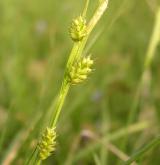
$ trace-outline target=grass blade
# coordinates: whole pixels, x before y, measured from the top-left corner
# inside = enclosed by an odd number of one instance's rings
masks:
[[[145,154],[146,152],[160,144],[160,136],[158,136],[158,137],[151,141],[151,142],[140,149],[132,156],[131,156],[129,160],[128,160],[124,163],[121,165],[128,165],[132,163],[132,162],[137,160]]]

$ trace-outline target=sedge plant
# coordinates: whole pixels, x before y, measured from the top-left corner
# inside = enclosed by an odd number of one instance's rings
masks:
[[[36,151],[33,156],[36,160],[36,164],[41,164],[43,160],[47,159],[55,150],[56,148],[56,140],[57,134],[56,129],[58,120],[64,103],[69,90],[72,85],[76,85],[86,80],[88,76],[92,71],[92,66],[94,62],[93,61],[90,55],[88,56],[84,56],[83,53],[84,48],[91,33],[94,28],[106,10],[108,5],[108,0],[103,0],[99,1],[99,5],[90,21],[88,22],[86,21],[86,17],[87,9],[89,4],[89,0],[87,0],[83,12],[76,18],[72,21],[69,31],[70,36],[73,42],[73,47],[69,56],[64,73],[64,77],[63,78],[61,87],[57,98],[51,105],[48,111],[52,113],[49,124],[44,130],[42,133],[37,146]],[[38,157],[37,155],[38,152]]]

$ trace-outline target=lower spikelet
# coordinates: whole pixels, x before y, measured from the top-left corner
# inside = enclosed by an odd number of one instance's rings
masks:
[[[38,144],[39,153],[39,157],[41,160],[45,160],[46,159],[51,155],[54,150],[55,152],[56,140],[56,135],[55,128],[53,129],[54,128],[49,128],[47,127],[44,132],[43,132],[40,140]]]

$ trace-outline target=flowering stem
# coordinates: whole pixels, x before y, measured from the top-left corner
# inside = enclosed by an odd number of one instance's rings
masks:
[[[75,61],[75,60],[79,59],[82,55],[82,53],[87,42],[89,36],[91,32],[98,22],[107,8],[108,4],[108,0],[104,0],[100,5],[96,11],[94,15],[88,25],[87,30],[88,33],[86,37],[84,37],[82,41],[76,42],[73,47],[67,63],[65,72],[64,79],[62,83],[61,89],[57,100],[55,106],[51,106],[51,108],[55,108],[52,110],[54,111],[52,116],[51,127],[55,127],[57,123],[61,110],[68,92],[71,85],[71,84],[67,82],[67,73],[68,69],[72,66]]]
[[[83,18],[86,14],[89,2],[89,0],[87,0],[85,8],[83,12],[83,17],[79,17],[78,19],[74,20],[72,24],[70,33],[71,37],[74,42],[74,44],[71,52],[69,56],[68,62],[67,62],[65,71],[64,76],[59,94],[55,103],[54,100],[49,109],[50,112],[52,112],[50,126],[51,127],[47,128],[46,134],[43,134],[43,137],[39,144],[42,144],[38,147],[40,148],[39,152],[41,153],[43,160],[47,158],[46,156],[48,156],[52,153],[49,152],[54,149],[55,140],[56,134],[54,131],[56,127],[62,108],[69,90],[72,84],[72,82],[81,82],[81,81],[86,79],[87,75],[90,71],[90,66],[91,66],[93,62],[90,58],[90,57],[83,59],[82,58],[82,54],[86,44],[89,36],[91,32],[105,11],[107,7],[108,3],[108,0],[104,0],[100,5],[96,11],[93,17],[89,23],[87,27],[86,25],[85,18]],[[74,75],[73,74],[74,81],[70,80],[69,76],[71,71]],[[45,146],[45,152],[43,152],[42,153],[44,144],[50,145],[49,146]],[[81,68],[75,68],[75,66],[76,61],[78,64],[77,66]],[[38,160],[38,163],[41,163],[41,160]],[[81,74],[79,75],[77,77],[77,74]],[[77,71],[76,73],[74,72]],[[49,136],[49,141],[48,139]]]

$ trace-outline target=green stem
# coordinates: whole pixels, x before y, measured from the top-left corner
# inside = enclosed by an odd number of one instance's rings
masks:
[[[41,165],[42,161],[40,160],[38,160],[36,165]]]
[[[66,73],[67,72],[67,68],[68,70],[72,65],[74,62],[75,58],[79,51],[79,49],[81,46],[82,40],[81,42],[77,42],[75,43],[69,56],[69,60],[68,58]]]
[[[52,128],[55,127],[59,118],[61,111],[62,108],[66,97],[68,93],[69,89],[71,85],[67,80],[68,79],[67,75],[68,71],[71,67],[75,61],[75,60],[79,59],[80,55],[81,56],[86,43],[87,39],[83,39],[81,42],[75,43],[73,47],[67,63],[64,76],[60,92],[59,91],[59,95],[56,101],[56,104],[53,100],[53,102],[51,106],[49,111],[53,111],[52,117],[51,120],[51,124],[50,124]]]
[[[108,6],[108,1],[110,0],[103,0],[105,1],[101,2],[95,13],[92,18],[88,25],[88,33],[90,33],[98,22],[104,13]]]
[[[62,107],[64,103],[66,97],[70,87],[70,83],[69,83],[64,80],[64,83],[63,81],[62,86],[58,97],[56,103],[54,107],[55,109],[53,112],[53,114],[51,120],[51,124],[50,124],[52,128],[55,128],[56,125],[61,112]]]
[[[87,12],[89,4],[89,1],[91,0],[86,0],[86,2],[82,15],[84,17],[86,17]]]
[[[156,20],[153,31],[150,42],[149,46],[147,51],[146,58],[144,66],[144,68],[148,69],[150,66],[153,60],[157,46],[160,40],[160,8],[159,8],[156,14]]]

